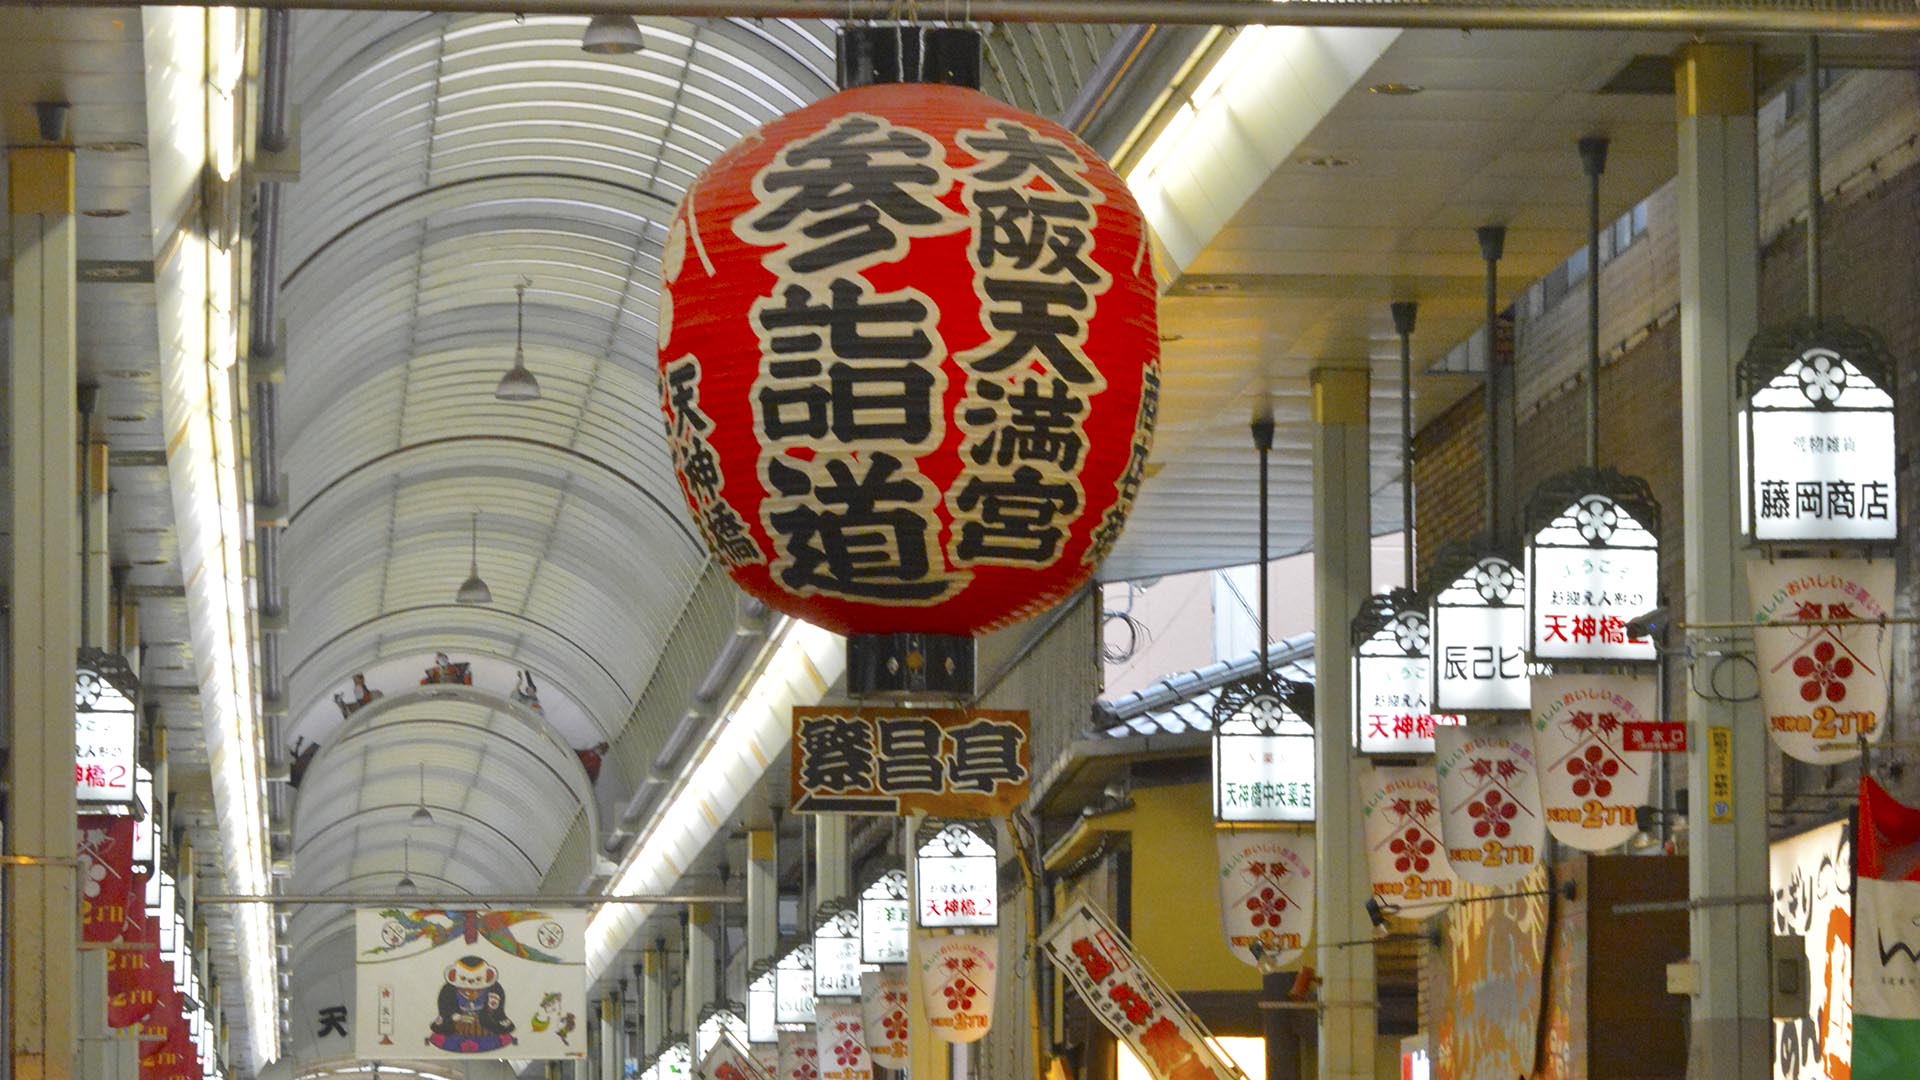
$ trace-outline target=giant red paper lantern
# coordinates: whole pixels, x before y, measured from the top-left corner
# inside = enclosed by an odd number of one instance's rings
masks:
[[[1142,216],[1119,176],[1067,130],[960,86],[892,83],[850,89],[770,123],[717,160],[687,193],[665,242],[659,322],[662,406],[682,489],[703,538],[741,586],[776,609],[843,633],[975,635],[1046,610],[1086,581],[1117,537],[1143,476],[1159,395],[1156,293]]]

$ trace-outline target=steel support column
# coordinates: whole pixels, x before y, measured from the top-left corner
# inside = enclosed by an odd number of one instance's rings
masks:
[[[814,815],[814,878],[815,888],[814,907],[828,901],[851,898],[851,870],[848,857],[848,827],[849,819],[848,815],[827,813]]]
[[[698,904],[687,908],[684,985],[685,1031],[691,1042],[697,1031],[702,1010],[720,996],[716,982],[715,966],[719,948],[717,938],[720,928],[716,909],[710,905]]]
[[[759,829],[748,832],[748,860],[746,874],[747,914],[747,966],[772,957],[778,945],[778,860],[777,835],[774,829]]]
[[[660,1046],[668,1032],[668,996],[666,982],[666,953],[663,943],[645,951],[640,992],[641,1012],[640,1047],[636,1056],[644,1061]]]
[[[8,152],[12,244],[10,374],[11,605],[10,736],[7,853],[30,860],[7,866],[6,940],[10,1075],[17,1080],[67,1080],[75,1074],[77,933],[75,795],[71,777],[75,756],[73,682],[77,649],[78,507],[75,322],[76,271],[73,150],[63,147],[17,147]]]
[[[1687,622],[1726,621],[1747,617],[1739,525],[1735,366],[1757,325],[1758,239],[1754,52],[1750,46],[1694,44],[1682,50],[1675,65],[1678,110],[1685,614]],[[1768,1075],[1770,1061],[1768,909],[1763,905],[1727,905],[1725,900],[1768,892],[1766,803],[1767,735],[1755,716],[1737,716],[1738,707],[1698,693],[1703,680],[1688,680],[1690,857],[1690,898],[1718,902],[1690,914],[1691,961],[1697,965],[1698,990],[1692,1001],[1688,1075],[1696,1080]],[[1716,798],[1712,788],[1711,744],[1719,731],[1732,737],[1731,798]],[[1717,648],[1705,639],[1694,639],[1695,650]]]
[[[1367,940],[1371,932],[1363,907],[1371,892],[1364,859],[1354,856],[1363,849],[1358,789],[1353,781],[1355,762],[1348,735],[1351,707],[1349,623],[1370,592],[1369,431],[1369,375],[1365,369],[1320,369],[1313,371],[1313,544],[1315,576],[1316,865],[1317,869],[1316,940],[1323,943]],[[1364,948],[1317,949],[1314,962],[1322,977],[1318,1060],[1321,1080],[1370,1080],[1375,1075],[1376,987],[1372,953]]]

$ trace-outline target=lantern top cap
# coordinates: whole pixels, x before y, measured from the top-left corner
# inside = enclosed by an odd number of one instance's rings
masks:
[[[889,23],[843,26],[836,40],[837,81],[841,89],[884,84],[945,84],[980,90],[984,37],[976,30],[954,27],[936,27]]]

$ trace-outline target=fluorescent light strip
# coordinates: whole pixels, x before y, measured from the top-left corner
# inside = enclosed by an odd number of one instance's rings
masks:
[[[617,895],[668,892],[783,750],[789,737],[791,708],[817,704],[845,669],[845,645],[842,637],[805,623],[783,618],[762,653],[766,663],[690,759],[679,780],[615,874],[609,891]],[[604,905],[595,912],[588,926],[587,956],[589,979],[598,979],[651,911],[636,905]]]
[[[147,8],[142,13],[147,62],[149,162],[156,234],[154,238],[168,463],[226,888],[235,893],[262,894],[270,891],[265,833],[265,795],[251,600],[245,573],[250,521],[232,371],[238,356],[237,253],[209,241],[204,227],[179,226],[178,207],[191,204],[210,165],[217,176],[231,176],[240,151],[238,125],[230,123],[244,65],[234,62],[244,40],[243,15],[235,9]],[[270,907],[241,904],[232,914],[254,1069],[260,1069],[279,1055],[277,968]]]

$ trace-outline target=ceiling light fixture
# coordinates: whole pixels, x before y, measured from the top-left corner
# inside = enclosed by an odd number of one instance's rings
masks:
[[[516,286],[517,301],[516,322],[516,346],[512,365],[497,384],[494,395],[498,400],[516,402],[540,400],[541,392],[538,381],[526,366],[523,347],[524,327],[524,295],[531,281],[523,278]]]
[[[587,53],[599,55],[621,55],[638,53],[644,49],[644,40],[636,20],[632,15],[602,14],[592,17],[584,33],[581,48]]]
[[[425,802],[424,779],[424,762],[419,765],[420,791],[419,803],[413,812],[410,818],[412,825],[419,827],[431,826],[434,822],[434,817]]]
[[[464,605],[485,605],[493,602],[490,589],[480,575],[477,566],[477,526],[478,512],[472,515],[472,539],[470,569],[469,577],[459,586],[455,598],[457,603]]]
[[[400,879],[395,883],[395,892],[400,895],[407,896],[417,895],[418,891],[417,883],[410,877],[410,839],[403,836],[403,873]]]

